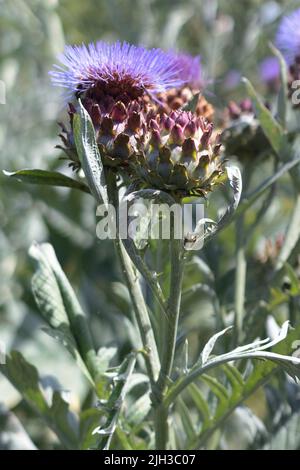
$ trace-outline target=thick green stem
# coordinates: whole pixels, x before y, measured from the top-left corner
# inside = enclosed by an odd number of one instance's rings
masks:
[[[145,360],[148,374],[152,385],[156,381],[160,368],[158,353],[153,331],[148,312],[139,283],[137,276],[133,268],[132,264],[122,243],[120,240],[116,240],[115,246],[130,295],[134,310],[143,345],[146,353],[145,356]]]
[[[171,245],[172,249],[171,258],[171,276],[170,291],[168,303],[168,317],[165,322],[166,329],[164,332],[165,338],[161,361],[161,370],[158,385],[162,390],[164,388],[171,373],[174,360],[178,324],[181,300],[181,290],[184,266],[184,262],[182,240],[174,240]]]
[[[245,251],[246,247],[245,227],[245,215],[242,213],[237,219],[235,223],[236,231],[236,266],[235,277],[234,298],[235,320],[236,335],[235,336],[235,345],[239,344],[242,340],[243,328],[246,281],[246,273],[247,267]],[[253,172],[253,166],[251,162],[244,168],[243,181],[243,191],[247,192],[250,185],[251,179]]]
[[[168,427],[168,413],[169,407],[166,407],[162,400],[154,409],[154,417],[155,439],[155,450],[165,450],[167,446],[168,434],[169,434]]]
[[[242,214],[236,223],[236,260],[235,283],[234,299],[235,315],[235,319],[236,335],[237,343],[239,343],[242,337],[243,326],[244,310],[245,293],[246,281],[246,262],[244,240],[244,217]]]
[[[137,323],[145,352],[145,360],[147,371],[151,383],[153,386],[156,380],[157,380],[160,368],[159,356],[151,323],[148,312],[137,276],[137,274],[129,257],[118,235],[118,221],[116,221],[117,225],[117,233],[115,241],[116,250],[129,292],[136,318]],[[117,187],[116,186],[116,178],[114,173],[110,172],[107,176],[107,185],[109,198],[117,211],[119,203]]]
[[[168,302],[168,316],[164,323],[164,345],[161,357],[161,368],[159,378],[157,382],[154,411],[154,418],[156,441],[156,449],[163,450],[167,448],[168,436],[168,413],[169,407],[166,407],[163,402],[172,370],[174,361],[178,325],[180,310],[182,284],[184,268],[184,251],[182,239],[178,240],[173,239],[171,243],[171,275],[170,290]],[[174,237],[174,231],[172,231],[172,237]]]

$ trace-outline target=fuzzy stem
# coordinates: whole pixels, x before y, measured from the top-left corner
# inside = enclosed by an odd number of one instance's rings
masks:
[[[246,278],[246,267],[247,267],[245,254],[244,237],[244,217],[242,214],[236,223],[236,260],[235,283],[234,298],[235,316],[236,338],[238,344],[242,338],[243,325],[244,309],[245,296]]]
[[[168,319],[164,323],[164,345],[161,357],[161,368],[159,378],[157,382],[154,412],[154,418],[156,442],[156,449],[161,450],[166,449],[168,440],[168,413],[169,407],[166,407],[163,402],[172,370],[174,361],[178,325],[180,310],[182,284],[184,268],[184,254],[183,243],[181,239],[174,239],[174,231],[172,229],[171,256],[171,275],[170,290],[168,302]],[[174,230],[174,220],[172,217],[172,224]]]
[[[246,250],[245,223],[245,215],[243,212],[237,219],[235,223],[236,231],[235,229],[236,237],[236,267],[235,276],[234,299],[235,321],[236,334],[235,337],[235,345],[239,344],[242,339],[243,329],[244,311],[246,284],[246,276],[247,266],[245,250]],[[254,168],[253,168],[252,162],[245,167],[243,178],[244,184],[244,191],[248,192]]]
[[[118,219],[117,222],[117,235],[115,241],[115,247],[130,296],[135,314],[144,349],[145,349],[145,360],[147,371],[151,384],[154,385],[159,373],[160,367],[158,352],[152,327],[148,312],[137,276],[131,261],[118,235]],[[118,192],[116,185],[116,175],[110,170],[107,175],[107,186],[109,198],[117,211],[119,205]]]

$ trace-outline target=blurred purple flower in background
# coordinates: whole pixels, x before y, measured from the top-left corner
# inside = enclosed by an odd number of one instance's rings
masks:
[[[230,70],[225,77],[223,83],[224,88],[229,91],[234,89],[235,88],[240,84],[241,78],[241,73],[237,70],[233,70],[235,69],[231,70]]]
[[[281,51],[289,66],[295,62],[296,58],[300,56],[300,8],[283,18],[279,26],[276,37],[276,44],[277,48]]]
[[[76,93],[94,89],[115,98],[123,94],[127,95],[130,99],[134,99],[146,93],[153,94],[166,91],[168,89],[181,86],[188,80],[187,65],[183,65],[184,61],[178,59],[177,55],[168,53],[158,49],[149,50],[143,47],[131,45],[125,42],[118,42],[111,44],[101,41],[94,44],[75,46],[66,46],[64,53],[58,57],[63,66],[55,65],[55,71],[49,72],[55,85],[64,87]]]
[[[171,57],[174,60],[179,71],[178,74],[178,79],[182,80],[183,83],[189,85],[193,88],[194,87],[199,88],[202,82],[201,75],[201,67],[200,56],[193,56],[187,53],[171,51],[169,53]]]
[[[268,56],[270,57],[267,57],[260,63],[259,68],[259,74],[261,79],[264,83],[268,84],[274,81],[278,80],[278,79],[280,75],[280,66],[278,58],[273,56]]]

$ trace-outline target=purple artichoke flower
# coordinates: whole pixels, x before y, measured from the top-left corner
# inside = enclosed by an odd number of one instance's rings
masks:
[[[298,9],[283,18],[279,26],[276,37],[276,44],[277,48],[281,51],[287,61],[288,65],[292,65],[300,55],[300,9]]]
[[[200,56],[193,56],[187,53],[169,51],[170,57],[174,59],[177,65],[178,71],[178,78],[185,84],[189,85],[193,88],[194,87],[200,87],[201,81],[201,69]]]
[[[67,46],[64,53],[59,56],[62,66],[54,65],[55,69],[50,73],[54,84],[68,89],[73,93],[93,92],[97,97],[110,96],[115,99],[125,95],[130,99],[135,99],[147,93],[151,95],[163,92],[170,88],[179,87],[184,84],[184,77],[180,76],[181,71],[179,62],[175,56],[158,49],[149,50],[143,47],[131,45],[125,42],[118,42],[111,44],[101,41],[94,44],[75,46]]]
[[[268,84],[271,82],[278,80],[278,79],[280,75],[280,66],[279,62],[277,58],[273,56],[268,56],[270,57],[267,57],[260,63],[259,68],[259,74],[261,79],[264,83]]]

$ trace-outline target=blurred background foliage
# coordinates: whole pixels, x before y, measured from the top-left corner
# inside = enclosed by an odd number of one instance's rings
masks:
[[[119,39],[151,46],[184,50],[196,55],[200,54],[206,86],[206,97],[221,111],[229,100],[245,97],[245,92],[239,83],[241,75],[247,76],[261,93],[266,92],[259,79],[258,64],[269,54],[268,41],[273,40],[278,21],[283,14],[299,6],[297,1],[219,0],[0,0],[0,78],[6,85],[6,104],[0,104],[0,127],[1,169],[14,170],[25,168],[59,169],[67,174],[71,173],[55,146],[58,142],[58,120],[67,120],[60,91],[51,86],[48,73],[65,44],[87,42],[100,39],[113,41]],[[90,318],[96,345],[117,345],[121,354],[130,349],[129,299],[126,289],[123,285],[111,243],[98,241],[95,236],[95,212],[92,198],[67,189],[23,185],[0,174],[0,338],[8,350],[17,349],[45,375],[55,375],[65,388],[71,391],[71,404],[75,411],[86,396],[87,386],[66,352],[41,331],[41,321],[31,293],[30,282],[33,271],[27,250],[33,241],[51,241],[64,269]],[[212,281],[211,286],[218,294],[217,308],[206,291],[187,299],[183,313],[183,331],[190,332],[191,350],[196,353],[218,326],[219,316],[231,314],[233,297],[234,261],[234,234],[231,226],[188,265],[186,276],[186,288],[205,281],[208,273]],[[270,295],[265,277],[266,265],[258,261],[258,254],[263,251],[266,239],[274,240],[284,232],[293,203],[293,193],[289,179],[285,177],[281,181],[271,205],[255,232],[248,249],[249,265],[247,300],[250,322],[258,318],[259,303]],[[28,431],[34,443],[41,448],[52,448],[55,438],[30,411],[18,393],[1,376],[0,381],[0,400],[5,407],[0,413],[3,421],[7,409],[13,410]],[[226,438],[222,445],[226,448],[243,448],[253,445],[257,424],[250,412],[241,408],[228,420]],[[260,163],[252,184],[257,185],[272,169],[268,163]],[[264,404],[259,395],[250,405],[263,420],[269,412]],[[223,196],[215,196],[209,208],[214,214],[214,200],[217,208]],[[256,217],[254,208],[247,215],[249,224]],[[271,399],[276,403],[274,392]]]

